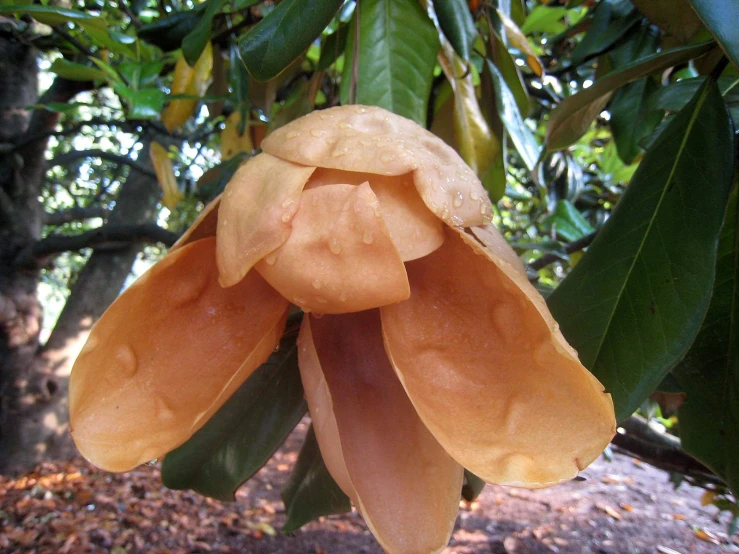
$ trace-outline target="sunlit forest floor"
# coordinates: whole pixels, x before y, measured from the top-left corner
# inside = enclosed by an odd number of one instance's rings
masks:
[[[80,459],[70,463],[46,463],[18,479],[0,478],[0,552],[75,553],[171,553],[338,554],[351,553],[378,554],[382,552],[356,512],[321,519],[288,536],[279,531],[285,518],[278,491],[289,475],[307,426],[303,421],[270,463],[237,492],[237,503],[222,503],[188,492],[170,491],[162,486],[157,467],[145,466],[125,475],[103,473]],[[700,507],[701,490],[684,485],[675,492],[665,473],[617,453],[613,461],[599,460],[583,473],[584,481],[573,481],[555,488],[535,491],[487,486],[475,503],[461,503],[455,532],[445,554],[500,553],[696,553],[739,552],[739,537],[726,537],[727,520],[714,520],[716,509]]]

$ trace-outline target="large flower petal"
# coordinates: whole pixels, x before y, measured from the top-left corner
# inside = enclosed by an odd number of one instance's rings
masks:
[[[125,471],[164,454],[186,441],[272,352],[283,330],[288,303],[254,271],[235,287],[223,290],[219,285],[215,261],[215,238],[207,238],[182,247],[166,257],[146,273],[119,297],[94,327],[73,369],[70,382],[70,418],[73,437],[81,453],[99,467],[113,471]]]
[[[324,458],[332,459],[339,451],[345,463],[346,474],[337,478],[351,481],[348,493],[382,546],[392,554],[437,552],[447,544],[456,518],[463,475],[462,469],[443,449],[420,420],[388,362],[382,342],[379,313],[374,310],[351,314],[305,319],[301,331],[300,365],[312,418],[320,421],[330,411],[336,424],[336,431],[320,436],[326,426],[315,426]],[[317,382],[326,392],[315,396],[310,390]],[[331,447],[328,457],[325,452],[326,444],[338,441],[340,445]],[[324,402],[315,403],[322,394]]]
[[[317,168],[305,188],[308,189],[329,184],[345,184],[358,185],[368,182],[379,201],[381,212],[391,238],[403,261],[408,261],[428,255],[439,247],[444,240],[443,224],[424,204],[414,187],[411,173],[395,177],[368,173],[353,172],[327,168]]]
[[[551,485],[571,478],[600,454],[615,432],[613,404],[600,383],[579,363],[573,350],[566,344],[539,295],[512,263],[483,248],[468,235],[449,229],[443,246],[429,256],[406,264],[413,294],[408,301],[381,309],[385,346],[397,373],[421,418],[439,441],[457,461],[487,481],[501,484],[535,487]]]
[[[301,191],[315,169],[314,167],[304,167],[263,153],[253,158],[239,169],[224,190],[219,211],[217,235],[218,239],[217,258],[221,284],[227,287],[238,283],[259,260],[282,245],[291,234],[291,222],[298,208]]]
[[[466,227],[486,224],[492,215],[492,206],[479,180],[454,150],[440,139],[412,121],[377,107],[352,105],[333,108],[314,112],[276,130],[264,140],[262,147],[264,151],[281,158],[305,165],[392,176],[403,175],[412,172],[416,188],[429,209],[449,225]]]
[[[324,186],[303,191],[299,210],[293,221],[291,234],[284,244],[257,264],[256,268],[268,282],[284,296],[305,310],[320,313],[342,313],[358,311],[404,300],[409,296],[409,287],[404,266],[384,224],[378,200],[367,183],[357,186],[344,184]]]
[[[219,208],[222,195],[218,195],[215,199],[210,202],[202,211],[191,226],[190,226],[169,250],[170,253],[186,245],[201,239],[216,236]]]

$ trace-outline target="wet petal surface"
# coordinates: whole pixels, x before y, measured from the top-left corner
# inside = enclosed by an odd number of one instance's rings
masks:
[[[360,185],[328,185],[304,191],[301,197],[299,210],[292,223],[292,231],[286,243],[258,263],[256,268],[269,283],[289,300],[305,310],[320,313],[345,313],[363,310],[400,301],[408,297],[409,291],[405,268],[385,226],[378,200],[367,183]]]
[[[221,284],[227,287],[238,283],[259,260],[282,245],[290,235],[292,220],[298,209],[301,191],[313,172],[315,168],[301,166],[261,153],[239,169],[224,190],[219,211],[217,235],[218,239],[217,258]]]
[[[450,229],[444,245],[430,256],[406,264],[412,291],[410,300],[381,309],[385,345],[392,362],[419,415],[437,439],[457,461],[488,482],[531,487],[548,486],[571,478],[600,454],[615,432],[613,404],[600,383],[580,364],[558,330],[540,296],[506,257],[498,257],[466,235]]]
[[[125,471],[168,452],[186,441],[272,352],[283,330],[288,303],[256,273],[252,272],[234,288],[221,289],[215,264],[215,238],[207,238],[185,246],[167,256],[141,277],[118,298],[94,327],[73,368],[70,383],[70,418],[73,437],[81,453],[97,466],[110,471]]]
[[[392,176],[403,175],[412,172],[415,185],[421,197],[430,210],[449,225],[458,226],[482,225],[488,222],[492,214],[492,206],[480,181],[454,150],[436,136],[409,120],[377,107],[351,105],[314,112],[278,129],[265,139],[262,145],[264,151],[281,158],[305,165]]]
[[[300,348],[314,347],[316,358],[306,370],[301,357],[301,373],[312,372],[314,376],[304,380],[307,389],[314,382],[324,382],[331,401],[329,406],[314,405],[308,395],[312,418],[322,418],[321,410],[329,409],[333,412],[345,468],[353,490],[347,491],[382,546],[394,554],[435,553],[447,544],[456,519],[463,473],[461,467],[449,457],[420,420],[388,362],[382,342],[379,313],[374,310],[353,314],[305,319]]]

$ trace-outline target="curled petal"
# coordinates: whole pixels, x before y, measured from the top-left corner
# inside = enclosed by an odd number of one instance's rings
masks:
[[[490,255],[496,259],[496,264],[501,265],[507,263],[524,278],[528,281],[526,269],[523,263],[510,246],[502,235],[492,223],[487,225],[474,227],[470,229],[473,234],[485,247],[489,251]],[[536,296],[540,299],[540,294]],[[510,274],[510,271],[505,272]]]
[[[333,419],[336,430],[320,435],[331,425],[316,426],[316,434],[325,460],[341,455],[346,473],[335,477],[339,481],[348,479],[351,485],[346,491],[361,513],[383,548],[394,554],[436,553],[448,543],[456,518],[464,470],[444,450],[420,420],[393,371],[384,352],[378,311],[374,310],[345,315],[304,318],[301,334],[300,365],[312,418],[320,420]],[[317,394],[310,392],[316,385],[326,393]],[[327,466],[334,476],[332,467],[340,464],[327,462]]]
[[[293,221],[291,234],[285,243],[257,264],[256,268],[268,282],[284,296],[305,310],[320,313],[347,313],[376,307],[404,300],[410,293],[404,265],[385,227],[377,198],[367,183],[357,186],[344,184],[324,186],[304,191],[301,197],[299,210]]]
[[[391,176],[403,175],[412,172],[415,185],[421,197],[430,210],[449,225],[466,227],[486,224],[492,213],[492,206],[479,180],[453,149],[431,133],[409,120],[377,107],[351,105],[314,112],[278,129],[265,139],[262,145],[264,151],[281,158],[306,165]]]
[[[443,224],[423,203],[413,185],[412,175],[388,176],[323,168],[317,168],[306,186],[307,189],[330,184],[344,184],[359,185],[367,181],[378,198],[383,219],[393,242],[402,260],[407,261],[426,256],[438,248],[444,240]]]
[[[571,478],[600,454],[616,431],[613,404],[600,383],[580,364],[573,350],[567,345],[548,311],[543,300],[508,258],[486,249],[464,233],[449,229],[443,246],[429,256],[406,264],[412,291],[410,300],[381,309],[385,346],[396,371],[420,417],[446,450],[461,464],[488,482],[529,487],[548,486]]]
[[[210,202],[202,211],[191,226],[182,235],[170,249],[170,253],[186,245],[201,239],[216,236],[219,208],[222,195],[218,195],[215,199]]]
[[[73,368],[70,380],[70,418],[73,437],[81,453],[97,466],[110,471],[124,471],[167,453],[187,440],[210,417],[256,368],[264,362],[277,344],[284,327],[288,303],[254,271],[235,287],[221,289],[215,265],[215,238],[207,238],[182,247],[166,257],[141,277],[114,302],[93,329]]]
[[[259,260],[285,243],[291,232],[291,222],[299,206],[300,194],[315,168],[301,166],[274,157],[268,154],[259,154],[239,169],[224,190],[219,211],[217,235],[218,239],[217,262],[222,286],[229,287],[239,282]]]

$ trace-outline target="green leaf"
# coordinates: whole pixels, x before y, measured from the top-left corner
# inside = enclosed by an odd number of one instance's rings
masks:
[[[567,11],[565,7],[550,7],[542,5],[537,5],[526,18],[523,25],[521,26],[521,30],[524,34],[529,35],[534,32],[545,33],[558,34],[564,31],[566,27],[562,20]]]
[[[92,67],[77,63],[71,62],[63,58],[56,58],[48,70],[68,80],[77,81],[82,81],[105,80],[107,75],[102,71]]]
[[[611,2],[600,2],[595,8],[591,26],[582,41],[576,46],[571,55],[569,63],[573,66],[578,66],[587,59],[597,55],[611,46],[642,20],[637,10],[633,10],[625,17],[619,18],[614,16]]]
[[[514,61],[513,57],[500,39],[495,36],[496,47],[494,53],[494,64],[499,71],[515,98],[520,113],[525,117],[529,114],[530,108],[529,97],[523,79],[519,70]]]
[[[62,7],[53,6],[31,5],[9,5],[7,6],[0,6],[0,14],[8,13],[15,14],[28,14],[41,23],[51,26],[58,25],[69,22],[78,24],[86,29],[96,28],[101,30],[105,30],[107,26],[103,18],[80,11]]]
[[[739,491],[739,210],[737,206],[739,189],[735,187],[728,207],[719,245],[716,266],[716,279],[712,297],[705,320],[695,341],[683,360],[672,372],[687,396],[686,400],[679,410],[680,432],[683,449],[703,463],[726,481],[736,496]]]
[[[553,214],[545,221],[548,228],[554,227],[557,234],[563,239],[571,242],[579,239],[595,231],[590,224],[570,201],[566,200],[559,200],[556,205]]]
[[[180,48],[184,38],[195,29],[202,16],[202,12],[206,8],[206,4],[200,4],[192,10],[178,12],[149,24],[143,25],[137,30],[137,34],[141,39],[158,47],[165,51],[171,51]]]
[[[514,96],[499,71],[490,61],[486,60],[484,70],[490,73],[495,93],[495,101],[499,116],[509,134],[514,145],[529,171],[533,171],[539,158],[540,152],[540,147],[533,133],[526,124]]]
[[[633,0],[634,5],[648,20],[675,37],[682,43],[688,43],[693,36],[701,29],[702,23],[693,10],[687,0]]]
[[[465,62],[469,61],[473,43],[477,35],[477,30],[468,6],[466,0],[433,0],[433,5],[441,28],[444,35],[449,41],[456,52]]]
[[[336,31],[327,36],[322,40],[319,59],[316,67],[316,71],[324,71],[344,52],[349,32],[349,28],[348,24],[340,24]]]
[[[715,0],[688,0],[699,17],[715,38],[735,67],[739,68],[739,32],[737,32],[737,22],[739,22],[739,3],[734,0],[729,1]]]
[[[360,104],[375,105],[411,119],[425,127],[428,104],[439,45],[438,34],[432,22],[416,0],[363,0],[359,4],[359,12],[353,16],[360,18],[358,76],[356,101]],[[353,67],[354,22],[346,47],[344,69],[341,86],[341,100],[344,105],[350,103],[349,91]]]
[[[650,109],[658,110],[677,111],[681,110],[690,100],[704,83],[706,78],[704,77],[696,77],[698,78],[685,79],[660,88],[649,98],[649,105]],[[719,90],[724,97],[724,101],[728,104],[739,104],[739,78],[735,77],[721,77],[718,81]]]
[[[272,354],[266,363],[256,370],[210,420],[183,445],[166,455],[162,467],[162,477],[164,485],[173,489],[192,489],[204,495],[223,500],[233,500],[236,489],[264,465],[307,411],[297,361],[297,325],[293,325],[282,338],[279,350]]]
[[[467,501],[470,502],[474,501],[480,494],[486,483],[481,479],[465,468],[464,473],[464,482],[462,490],[462,498]]]
[[[626,165],[631,164],[641,152],[640,143],[643,138],[649,136],[663,119],[663,112],[649,110],[647,100],[654,90],[660,87],[649,78],[645,78],[622,87],[614,95],[609,108],[611,115],[610,124],[614,140],[619,156]]]
[[[549,298],[549,306],[565,337],[578,352],[582,363],[602,382],[613,397],[618,421],[627,418],[654,389],[673,366],[683,357],[696,335],[707,309],[713,283],[717,240],[730,187],[733,168],[733,142],[728,114],[715,83],[701,89],[696,97],[672,122],[646,154],[624,195],[584,257]]]
[[[566,98],[552,111],[547,127],[546,147],[548,151],[560,150],[568,147],[580,138],[588,129],[591,123],[605,107],[615,89],[640,78],[690,60],[708,52],[713,46],[713,41],[668,50],[627,65],[597,80],[594,85],[572,96]]]
[[[159,118],[163,109],[166,98],[166,94],[160,88],[145,88],[133,92],[128,97],[129,105],[128,118],[133,120],[140,119],[145,119],[150,120]]]
[[[248,119],[248,113],[250,105],[249,96],[249,76],[245,66],[239,54],[238,45],[232,44],[229,54],[230,58],[230,85],[233,101],[240,115],[240,119],[238,131],[241,135],[245,130]]]
[[[285,505],[286,519],[283,529],[284,533],[291,533],[307,523],[321,516],[347,512],[351,510],[351,504],[349,498],[344,494],[328,472],[320,452],[312,424],[309,429],[292,473],[288,482],[282,490],[281,496]]]
[[[136,90],[141,87],[145,87],[154,83],[163,69],[164,61],[156,62],[149,62],[145,63],[132,61],[123,61],[119,66],[119,71],[129,86]]]
[[[223,4],[224,0],[208,0],[206,8],[197,24],[193,30],[185,36],[182,42],[182,53],[189,66],[194,67],[196,63],[203,51],[210,37],[213,19],[220,10]]]
[[[248,71],[257,80],[266,81],[276,76],[300,56],[321,33],[332,19],[344,0],[283,0],[258,24],[245,35],[239,44],[241,55]]]

